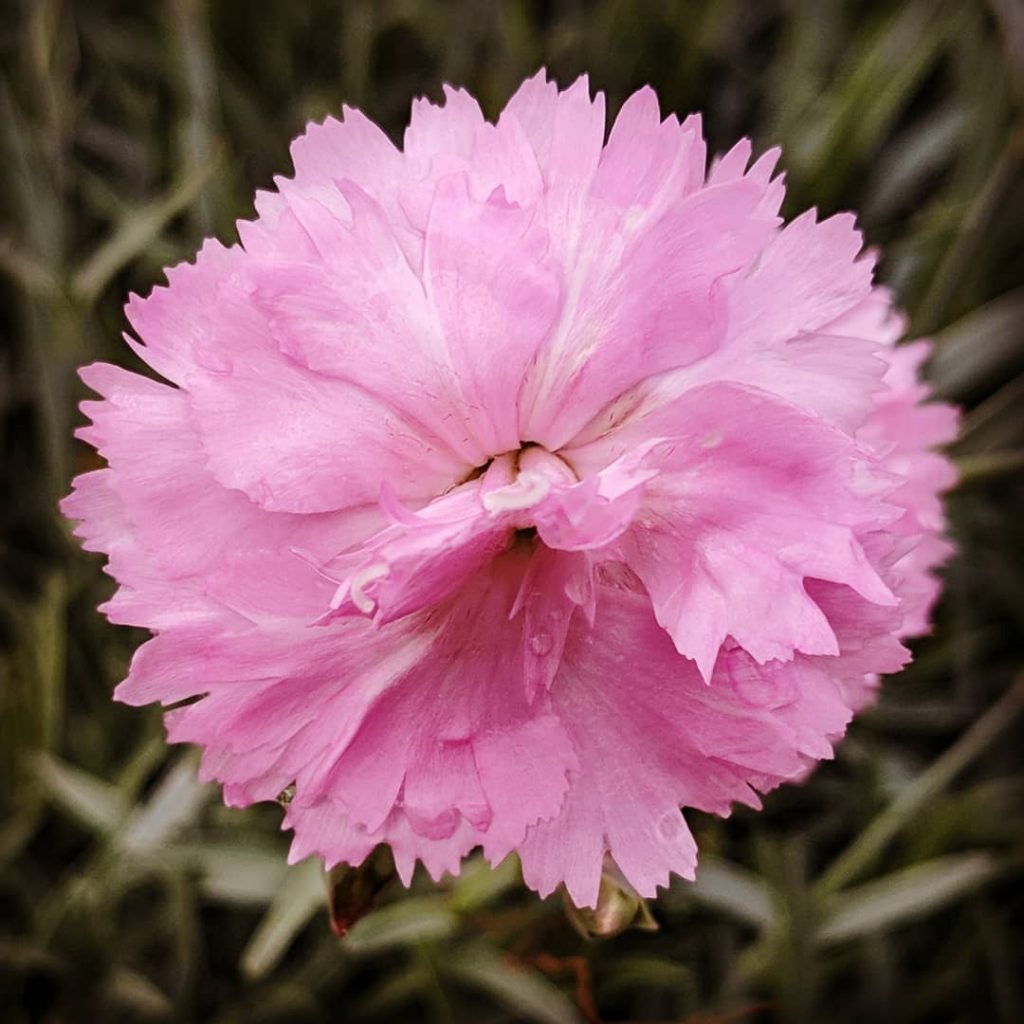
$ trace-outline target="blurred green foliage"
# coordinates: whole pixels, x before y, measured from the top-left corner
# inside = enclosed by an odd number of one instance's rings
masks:
[[[1019,0],[509,0],[317,0],[305,3],[235,0],[5,0],[0,27],[0,449],[3,459],[0,505],[0,1015],[13,1023],[84,1021],[324,1022],[329,1021],[745,1022],[970,1021],[1017,1024],[1024,1019],[1023,766],[1020,750],[1024,597],[1024,177],[1024,9]],[[896,287],[917,329],[938,338],[931,371],[939,393],[966,406],[962,438],[954,448],[964,480],[950,502],[959,548],[933,635],[852,731],[834,763],[727,822],[691,815],[705,857],[695,886],[676,882],[651,908],[662,929],[588,941],[572,928],[557,898],[542,902],[522,890],[512,861],[494,871],[472,862],[458,882],[386,891],[380,906],[339,941],[328,928],[322,871],[313,861],[287,869],[277,807],[230,811],[195,781],[192,753],[166,749],[158,713],[117,707],[109,697],[141,635],[105,624],[94,608],[113,589],[96,558],[80,554],[55,510],[72,474],[95,466],[94,455],[70,439],[81,389],[73,368],[96,357],[132,364],[119,338],[126,292],[151,288],[163,266],[191,256],[207,233],[232,240],[235,218],[251,215],[251,192],[289,168],[287,144],[308,120],[357,104],[399,138],[412,95],[438,95],[444,79],[470,87],[493,115],[521,79],[545,63],[564,84],[585,70],[615,108],[635,86],[653,83],[666,111],[703,110],[713,150],[749,133],[760,147],[782,143],[790,188],[787,210],[856,208],[869,241],[884,248],[881,276]]]

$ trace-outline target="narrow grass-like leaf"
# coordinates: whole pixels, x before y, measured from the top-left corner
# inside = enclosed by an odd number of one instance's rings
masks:
[[[553,982],[536,970],[504,958],[496,951],[477,941],[472,948],[464,949],[448,957],[444,963],[445,971],[461,982],[484,992],[513,1012],[516,1020],[533,1021],[539,1024],[581,1024],[582,1018],[579,1010]]]
[[[190,755],[184,755],[168,770],[145,805],[135,811],[126,824],[120,842],[123,848],[135,854],[148,854],[156,852],[175,835],[196,820],[202,808],[214,795],[213,787],[199,783],[196,778],[196,760]]]
[[[894,836],[907,825],[924,805],[938,794],[1013,721],[1024,706],[1024,675],[1017,679],[1008,692],[951,747],[922,774],[906,787],[894,801],[873,820],[833,862],[820,879],[816,888],[819,896],[837,891],[866,870]]]
[[[453,934],[457,926],[457,918],[443,900],[437,897],[405,898],[386,906],[368,915],[353,925],[343,943],[352,953],[369,954],[431,940],[437,940]]]
[[[622,955],[616,958],[615,971],[600,987],[601,994],[612,994],[622,991],[634,990],[639,993],[652,993],[660,991],[671,993],[686,1007],[694,1006],[699,996],[699,982],[695,971],[686,964],[658,956]]]
[[[817,933],[817,941],[826,945],[847,941],[897,927],[937,911],[945,906],[978,890],[1002,870],[1002,864],[990,852],[978,851],[937,858],[913,865],[846,892],[834,900]]]
[[[926,333],[934,330],[943,323],[962,279],[966,276],[994,223],[1001,215],[1007,194],[1017,184],[1024,159],[1024,128],[1018,127],[1009,137],[996,163],[992,168],[983,186],[973,198],[970,207],[961,220],[954,238],[946,248],[943,258],[933,274],[921,306],[921,313],[916,319],[917,330]]]
[[[63,762],[52,755],[40,754],[36,759],[36,773],[50,797],[62,810],[94,832],[106,836],[113,834],[128,813],[129,806],[117,787],[81,769]]]
[[[190,843],[176,842],[167,848],[167,857],[197,875],[200,889],[204,896],[215,902],[236,905],[267,906],[273,901],[289,873],[282,850],[257,837],[247,842],[240,836],[234,840],[224,841],[208,840]]]
[[[929,374],[937,394],[944,398],[960,401],[971,399],[997,383],[1024,369],[1024,288],[1020,288],[998,298],[954,323],[937,335],[934,355],[929,362]]]
[[[774,916],[771,894],[765,882],[752,872],[719,858],[704,856],[700,860],[695,881],[685,889],[685,893],[697,901],[756,927],[766,927],[772,923]]]
[[[76,299],[84,305],[90,305],[114,275],[139,254],[155,242],[167,223],[191,204],[220,162],[220,150],[213,149],[210,157],[205,163],[178,181],[165,196],[138,209],[125,213],[120,224],[113,234],[93,252],[71,277],[71,290]]]
[[[509,855],[497,867],[491,868],[481,856],[464,863],[458,879],[454,883],[449,906],[458,912],[467,912],[472,911],[491,902],[521,883],[521,876],[518,858],[514,855]]]
[[[268,909],[242,954],[241,971],[249,978],[258,979],[272,971],[293,941],[317,911],[325,905],[325,880],[322,865],[318,858],[312,856],[290,869]]]

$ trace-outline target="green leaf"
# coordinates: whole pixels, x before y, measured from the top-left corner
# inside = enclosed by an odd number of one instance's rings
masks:
[[[1018,181],[1024,157],[1024,130],[1019,125],[1008,137],[996,162],[989,170],[984,183],[971,195],[969,206],[958,220],[956,231],[943,248],[943,256],[929,277],[928,288],[912,321],[915,331],[926,334],[947,322],[947,312],[954,307],[965,280],[970,282],[972,271],[984,256],[986,242],[1006,213],[1007,204]]]
[[[473,948],[460,951],[446,959],[443,965],[445,971],[461,982],[484,992],[514,1012],[517,1020],[537,1021],[541,1024],[580,1024],[582,1017],[578,1009],[554,983],[538,971],[503,958],[495,951],[475,942]]]
[[[207,162],[183,176],[163,197],[136,209],[126,211],[119,225],[108,239],[100,245],[72,276],[71,289],[76,299],[87,305],[95,301],[114,275],[133,259],[156,242],[168,222],[191,204],[218,165],[220,158],[220,149],[213,149]]]
[[[923,182],[951,161],[962,137],[966,118],[963,108],[953,106],[940,108],[933,115],[915,124],[885,146],[864,205],[864,212],[874,220],[882,220],[892,215],[902,204],[911,203],[920,192]]]
[[[370,914],[352,926],[344,942],[352,953],[367,954],[414,944],[418,942],[444,938],[452,934],[457,926],[457,918],[440,897],[403,898]]]
[[[292,867],[288,872],[268,910],[253,934],[241,958],[241,971],[251,979],[261,978],[274,969],[295,938],[317,911],[325,905],[326,884],[322,865],[319,858],[311,857]]]
[[[1024,471],[1024,449],[1014,449],[1005,451],[996,451],[961,457],[955,460],[959,478],[958,486],[962,489],[966,487],[995,480],[1014,477]]]
[[[833,203],[857,164],[873,155],[896,119],[930,70],[956,26],[958,12],[947,4],[943,16],[938,16],[928,5],[904,4],[882,18],[867,22],[847,48],[848,54],[853,57],[821,103],[821,115],[825,124],[820,143],[806,168],[815,178],[815,194],[820,204],[827,207]]]
[[[756,927],[765,927],[772,923],[774,913],[770,891],[765,883],[753,873],[719,858],[704,856],[700,860],[695,881],[685,889],[686,893],[698,901]]]
[[[696,972],[688,966],[663,956],[637,956],[621,956],[616,958],[613,972],[609,972],[601,979],[600,990],[602,995],[611,995],[625,992],[648,993],[661,990],[673,994],[687,1007],[696,1007],[699,998],[700,986]],[[685,1013],[681,1006],[677,1012]]]
[[[160,852],[160,848],[185,827],[195,822],[202,808],[213,797],[214,787],[199,783],[196,777],[196,759],[190,754],[181,757],[166,773],[147,803],[133,813],[125,825],[119,844],[128,852],[142,855]]]
[[[109,783],[79,768],[69,765],[50,755],[40,754],[36,759],[37,776],[54,802],[72,817],[93,831],[106,836],[112,835],[128,813],[128,804],[117,788]]]
[[[829,912],[817,932],[817,941],[827,945],[838,943],[892,929],[935,912],[948,904],[974,892],[986,884],[1002,870],[1002,866],[991,853],[980,851],[940,857],[916,864],[866,884],[834,898]]]
[[[1009,379],[1014,373],[1024,369],[1024,288],[1019,288],[996,299],[952,324],[936,336],[934,353],[929,364],[929,374],[937,394],[948,399],[965,400]]]
[[[196,872],[202,893],[215,902],[237,905],[268,906],[282,887],[289,872],[283,851],[258,836],[232,841],[209,840],[195,843],[174,843],[167,851],[169,858]]]
[[[876,817],[831,864],[818,881],[816,888],[819,897],[841,889],[867,869],[891,840],[913,819],[920,809],[940,794],[973,759],[980,755],[1015,718],[1024,706],[1024,680],[1018,679],[1000,700],[924,772],[905,787],[891,804],[882,811]]]
[[[166,995],[144,975],[122,966],[114,968],[104,981],[102,986],[105,998],[120,1009],[131,1015],[130,1019],[141,1021],[170,1020],[173,1016],[173,1005]]]
[[[1004,49],[1015,83],[1017,95],[1024,100],[1024,7],[1016,0],[990,0],[990,4],[1000,24],[1004,38]]]
[[[387,1015],[402,1006],[422,997],[425,992],[429,991],[434,980],[430,973],[421,962],[415,961],[386,972],[379,984],[357,1003],[353,1016],[359,1019],[379,1020],[390,1019]]]
[[[12,609],[12,617],[24,631],[24,641],[7,663],[0,638],[0,800],[12,795],[20,803],[33,799],[33,787],[21,785],[31,781],[32,759],[37,752],[55,750],[64,714],[65,659],[67,639],[64,626],[67,597],[65,576],[61,573],[52,573],[46,580],[37,600],[17,603]],[[5,387],[5,365],[0,357],[0,401]],[[6,619],[5,610],[0,602],[0,633]]]
[[[480,856],[470,859],[463,865],[458,877],[454,884],[449,904],[456,912],[468,912],[492,902],[511,889],[522,884],[519,861],[513,853],[505,858],[498,866],[493,868]]]

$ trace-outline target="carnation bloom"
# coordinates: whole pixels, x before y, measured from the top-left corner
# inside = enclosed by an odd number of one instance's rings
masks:
[[[443,106],[417,100],[401,151],[357,110],[310,128],[292,147],[296,175],[257,197],[257,219],[239,224],[240,246],[210,242],[147,298],[129,300],[130,346],[164,381],[96,363],[81,375],[104,399],[83,404],[93,424],[80,430],[109,466],[80,476],[64,506],[89,550],[104,551],[120,588],[104,609],[112,620],[151,629],[116,697],[131,704],[166,703],[169,739],[203,746],[202,777],[221,781],[228,804],[247,805],[294,787],[284,824],[294,830],[292,857],[359,863],[377,843],[389,843],[405,880],[419,858],[435,878],[478,846],[493,863],[517,851],[527,884],[544,895],[563,882],[577,905],[594,905],[606,855],[643,896],[676,874],[693,878],[697,849],[679,808],[726,814],[826,757],[877,679],[906,663],[905,636],[923,631],[937,585],[930,570],[948,554],[938,493],[953,480],[949,463],[929,449],[952,436],[953,410],[931,403],[915,375],[927,345],[893,346],[903,329],[849,215],[781,223],[777,151],[755,160],[746,140],[708,166],[698,117],[662,119],[650,88],[626,101],[606,141],[604,102],[582,79],[563,92],[541,74],[524,83],[493,125],[466,92],[448,89]]]

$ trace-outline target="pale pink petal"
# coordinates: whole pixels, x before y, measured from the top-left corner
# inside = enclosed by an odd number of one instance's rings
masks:
[[[433,161],[444,156],[468,158],[472,152],[477,131],[485,124],[478,102],[466,90],[445,84],[443,91],[445,99],[443,105],[435,105],[422,96],[413,102],[410,124],[405,133],[403,149],[406,162],[422,175],[429,173]]]
[[[294,803],[299,805],[328,794],[345,804],[348,814],[372,832],[381,826],[393,807],[401,808],[414,830],[428,838],[444,838],[455,829],[460,815],[474,824],[489,855],[504,857],[521,839],[527,825],[556,814],[567,786],[566,773],[575,769],[576,760],[562,727],[550,712],[546,694],[528,698],[523,682],[522,645],[523,618],[509,622],[529,555],[515,551],[494,561],[488,571],[480,574],[442,611],[430,613],[417,628],[431,635],[429,652],[370,710],[348,747],[338,756],[323,762],[309,778],[300,778]],[[547,781],[544,786],[515,787],[515,778],[526,779],[531,771]],[[476,781],[465,779],[471,752]],[[484,689],[476,684],[482,677],[491,681]],[[450,770],[457,760],[466,771]]]
[[[941,588],[934,572],[949,558],[953,547],[941,536],[946,524],[940,496],[956,484],[957,474],[950,460],[937,450],[955,438],[958,426],[958,412],[950,405],[928,401],[929,389],[918,378],[919,369],[932,350],[929,343],[919,342],[894,349],[885,382],[890,389],[880,397],[876,410],[858,433],[858,438],[882,452],[882,464],[902,481],[888,500],[906,510],[893,529],[900,539],[900,551],[893,565],[905,611],[900,636],[915,636],[927,631],[929,614]]]
[[[498,453],[518,448],[521,434],[517,392],[508,382],[521,380],[554,326],[559,312],[562,290],[560,269],[548,256],[549,238],[534,209],[512,205],[499,193],[480,204],[469,197],[465,178],[451,175],[438,185],[427,227],[425,285],[449,351],[453,370],[461,384],[464,405],[468,406],[470,429],[487,452]]]
[[[810,654],[837,654],[836,640],[827,618],[803,589],[806,577],[847,583],[870,600],[889,604],[895,600],[860,548],[854,528],[865,522],[891,522],[899,512],[860,492],[871,464],[846,435],[760,392],[725,384],[692,390],[660,413],[658,427],[672,433],[645,458],[643,465],[659,473],[646,487],[646,499],[633,527],[619,541],[623,557],[648,588],[659,621],[670,632],[680,652],[694,659],[709,679],[720,647],[729,635],[759,661],[790,658],[795,650]],[[620,431],[614,443],[602,440],[568,454],[574,465],[585,466],[592,460],[602,461],[625,440]]]
[[[505,107],[501,118],[513,118],[518,121],[533,149],[545,188],[548,223],[557,255],[565,257],[574,252],[583,240],[586,200],[600,163],[605,131],[605,107],[603,93],[591,99],[588,77],[582,75],[569,89],[560,92],[553,83],[546,82],[544,72],[540,72],[522,86]]]
[[[329,116],[321,124],[313,123],[292,144],[290,151],[295,170],[295,181],[302,184],[330,186],[338,181],[351,180],[375,197],[389,210],[396,196],[397,185],[403,174],[404,157],[382,130],[358,110],[345,106],[342,121]]]
[[[626,209],[633,220],[649,219],[669,202],[677,202],[703,185],[706,157],[699,119],[690,118],[681,126],[673,116],[662,121],[656,95],[650,87],[645,87],[628,98],[619,111],[602,154],[593,187],[594,195]]]
[[[558,818],[532,827],[520,851],[525,880],[543,895],[564,882],[574,903],[593,906],[597,898],[602,854],[607,850],[639,894],[653,897],[673,873],[693,878],[697,847],[677,808],[681,805],[727,815],[732,802],[758,805],[751,784],[764,790],[803,772],[806,757],[831,756],[830,740],[842,733],[851,713],[826,670],[814,667],[811,661],[761,668],[740,651],[723,660],[710,686],[676,652],[651,615],[643,594],[601,585],[594,630],[574,629],[552,694],[579,753],[581,767]]]
[[[707,359],[655,384],[651,391],[635,397],[633,405],[642,412],[671,400],[689,388],[721,379],[765,389],[848,430],[855,430],[868,417],[888,364],[882,349],[890,344],[892,319],[888,302],[879,303],[871,286],[873,258],[861,252],[862,240],[851,215],[839,215],[819,223],[811,210],[785,227],[744,272],[730,277],[724,286],[728,333]],[[739,146],[722,160],[710,176],[711,181],[765,182],[758,165],[742,176],[749,149]],[[588,437],[601,427],[599,423],[588,428]]]
[[[243,278],[248,265],[243,251],[206,247],[194,266],[177,268],[171,289],[157,290],[147,299],[130,302],[129,315],[145,344],[137,350],[156,369],[186,389],[208,465],[221,485],[240,490],[265,509],[300,513],[325,512],[375,501],[384,478],[404,497],[428,496],[456,481],[470,468],[436,437],[406,421],[384,401],[349,383],[316,374],[285,357],[253,297],[254,285]],[[173,288],[177,302],[168,298]]]
[[[843,213],[817,223],[814,211],[808,211],[786,226],[766,249],[750,272],[737,278],[729,289],[730,329],[733,344],[754,348],[786,340],[817,331],[834,321],[866,297],[871,287],[873,260],[866,255],[858,258],[863,242],[852,215]]]
[[[144,596],[147,587],[155,582],[163,599],[172,580],[183,593],[191,591],[244,615],[261,618],[293,617],[304,621],[321,611],[333,588],[307,563],[310,558],[326,559],[341,547],[364,539],[378,517],[371,508],[319,516],[300,516],[266,512],[238,492],[221,489],[205,467],[205,454],[190,415],[186,393],[106,364],[94,364],[81,370],[83,379],[106,400],[83,402],[82,409],[94,422],[78,432],[106,458],[111,468],[105,480],[123,508],[125,538],[134,537],[136,549],[146,553],[147,571],[139,573],[139,559],[111,560],[110,571],[120,582],[131,585]],[[66,513],[77,518],[74,502]],[[175,439],[174,445],[164,443],[169,436]],[[295,550],[307,552],[305,561]]]
[[[621,254],[613,265],[597,266],[572,299],[573,318],[552,340],[539,361],[537,375],[530,378],[524,398],[524,433],[552,450],[569,442],[598,411],[644,378],[699,361],[723,343],[727,324],[722,281],[751,262],[769,238],[775,220],[754,215],[761,194],[755,185],[742,181],[701,191],[683,201],[637,237],[621,242]],[[681,336],[679,323],[688,324]]]
[[[594,617],[593,561],[586,552],[565,552],[539,546],[532,555],[511,613],[513,620],[519,613],[523,615],[522,650],[525,692],[527,700],[532,702],[539,690],[549,690],[562,660],[565,643],[574,613],[579,610],[591,625]]]
[[[465,172],[469,178],[473,198],[479,201],[486,201],[499,189],[508,202],[524,208],[531,208],[541,199],[544,185],[536,154],[521,124],[515,117],[502,116],[496,125],[485,124],[477,128],[472,156],[467,163]]]
[[[649,445],[619,457],[609,466],[573,485],[556,489],[536,507],[531,515],[540,537],[551,548],[565,551],[601,548],[610,545],[628,528],[644,500],[646,483],[657,477],[658,471],[647,466]]]
[[[426,434],[440,438],[470,467],[486,456],[466,424],[466,418],[439,414],[442,408],[459,405],[460,386],[419,277],[409,265],[383,209],[353,185],[344,187],[352,224],[339,226],[339,239],[328,266],[278,260],[253,262],[245,271],[256,304],[281,352],[318,374],[346,382],[381,400]],[[334,385],[339,402],[344,392]]]
[[[482,483],[489,483],[503,467],[497,463],[482,481],[472,481],[439,498],[414,514],[406,514],[351,551],[339,554],[322,565],[323,574],[337,580],[337,589],[330,601],[331,614],[326,622],[338,615],[358,614],[371,615],[382,625],[449,597],[512,543],[512,530],[502,517],[489,514],[482,501]]]

